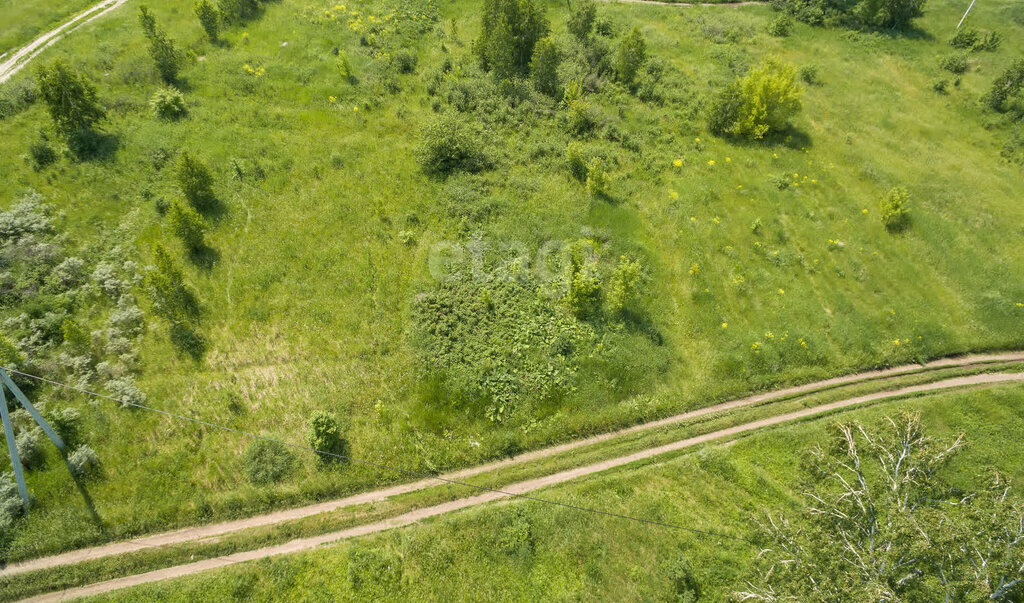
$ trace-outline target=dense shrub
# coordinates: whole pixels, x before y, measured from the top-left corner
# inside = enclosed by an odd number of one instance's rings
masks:
[[[631,308],[639,298],[641,280],[643,275],[642,267],[639,261],[631,260],[625,256],[621,256],[618,264],[609,281],[607,296],[608,309],[613,313],[621,313]]]
[[[212,42],[217,42],[219,34],[220,14],[217,8],[208,0],[199,0],[194,6],[194,12],[208,38]]]
[[[714,134],[721,136],[730,134],[740,114],[743,103],[743,96],[738,82],[726,86],[714,95],[707,108],[707,127]]]
[[[81,414],[74,408],[66,408],[64,409],[45,413],[46,420],[60,437],[67,447],[72,449],[78,446],[81,442],[82,422]]]
[[[617,80],[628,88],[633,89],[637,74],[646,60],[646,43],[642,33],[638,27],[634,27],[623,39],[618,46],[614,57],[613,66]]]
[[[500,550],[508,555],[527,556],[533,553],[535,548],[535,540],[532,522],[526,511],[521,507],[516,506],[501,514],[500,530],[498,538]]]
[[[38,89],[35,81],[31,80],[19,80],[13,83],[8,81],[0,90],[0,120],[14,116],[33,104],[36,100],[38,96]]]
[[[1009,110],[1009,102],[1014,98],[1019,95],[1024,85],[1024,59],[1016,61],[994,81],[989,91],[984,97],[983,101],[994,110],[1002,112]]]
[[[593,32],[597,15],[597,8],[595,0],[577,0],[574,7],[571,11],[567,23],[567,30],[577,39],[584,42]]]
[[[252,442],[246,447],[243,459],[243,463],[245,474],[251,483],[260,485],[275,483],[285,478],[292,469],[296,461],[295,457],[284,444],[274,441],[260,439]]]
[[[145,405],[146,400],[146,396],[137,386],[133,378],[127,376],[113,379],[107,382],[106,387],[109,395],[120,402],[122,407],[134,407],[140,405]]]
[[[923,15],[923,10],[926,0],[861,0],[855,4],[852,13],[859,23],[869,27],[897,29],[904,29],[910,26],[913,20]]]
[[[595,157],[590,160],[587,165],[586,181],[585,185],[586,191],[590,196],[597,198],[605,198],[609,196],[610,181],[610,177],[605,167],[604,161],[600,157]]]
[[[145,5],[139,7],[139,20],[144,34],[149,42],[149,51],[159,74],[162,80],[167,83],[175,83],[182,61],[182,56],[175,46],[173,40],[167,36],[165,32],[158,28],[152,14]]]
[[[74,450],[68,457],[67,462],[73,476],[79,479],[85,479],[96,476],[100,469],[100,463],[97,453],[90,447],[85,445],[81,445]]]
[[[317,411],[310,417],[307,439],[309,446],[318,451],[327,453],[317,455],[317,460],[320,465],[342,462],[348,460],[340,457],[348,455],[348,443],[344,437],[340,422],[334,415],[321,411]]]
[[[175,200],[171,204],[167,213],[167,219],[171,230],[191,252],[202,249],[205,245],[204,237],[206,228],[205,222],[201,215],[191,206]]]
[[[527,74],[535,45],[549,32],[549,25],[544,14],[543,5],[535,0],[484,0],[482,9],[481,30],[480,36],[474,43],[474,49],[484,69],[491,71],[500,79]]]
[[[803,65],[798,69],[797,74],[798,78],[805,83],[811,85],[817,85],[821,83],[818,75],[818,68],[814,65]]]
[[[700,586],[693,574],[690,563],[682,554],[678,554],[666,564],[665,569],[670,585],[670,600],[680,603],[695,603],[699,600],[701,592]]]
[[[972,51],[984,51],[993,52],[998,49],[1001,44],[1002,36],[997,32],[993,31],[985,34],[972,46]]]
[[[177,90],[173,88],[161,88],[154,93],[149,102],[150,107],[156,117],[161,119],[170,120],[174,120],[182,117],[187,113],[183,95]]]
[[[154,248],[154,258],[155,266],[146,274],[145,281],[148,291],[153,302],[153,309],[156,314],[168,320],[172,323],[184,323],[198,316],[199,310],[198,301],[194,292],[185,282],[183,273],[162,245],[158,244]]]
[[[40,95],[46,104],[57,132],[67,139],[91,131],[97,122],[105,118],[105,111],[98,102],[95,87],[85,76],[75,72],[59,59],[41,69],[37,76]]]
[[[37,427],[30,429],[24,429],[17,435],[15,439],[19,457],[22,464],[27,470],[37,469],[41,466],[45,457],[43,449],[44,436],[42,430]]]
[[[788,120],[798,112],[801,106],[800,99],[801,92],[795,81],[796,70],[793,66],[771,59],[766,59],[735,84],[724,89],[713,102],[708,115],[709,128],[716,134],[728,133],[752,139],[759,139],[770,133],[778,131],[786,127]]]
[[[893,187],[880,202],[881,219],[886,229],[892,232],[896,232],[904,230],[909,224],[909,192],[904,187]]]
[[[32,142],[29,147],[29,158],[32,166],[35,171],[41,171],[56,161],[58,156],[56,151],[44,135],[42,135]]]
[[[914,19],[922,15],[926,0],[772,0],[772,5],[803,22],[815,25],[846,25],[856,27],[902,29],[909,27]]]
[[[17,486],[11,474],[4,472],[0,474],[0,533],[9,529],[17,519],[21,517],[24,511],[23,502],[17,489]]]
[[[979,32],[975,29],[968,27],[963,27],[957,29],[948,41],[949,45],[959,49],[971,49],[977,42],[980,36]]]
[[[479,135],[455,114],[447,113],[436,118],[424,127],[420,134],[420,139],[417,150],[417,159],[425,172],[444,176],[459,171],[476,172],[487,166],[487,160]]]
[[[968,67],[967,57],[963,54],[955,54],[942,58],[940,61],[940,67],[945,70],[955,74],[962,74],[967,71]]]
[[[567,106],[567,113],[565,117],[565,123],[568,133],[574,136],[580,137],[586,135],[594,129],[597,123],[595,115],[589,103],[585,100],[581,98],[569,102]]]
[[[415,71],[417,64],[417,55],[407,49],[402,49],[395,52],[392,59],[394,67],[398,73],[405,74],[410,74]]]
[[[559,50],[553,41],[549,38],[544,38],[536,44],[530,67],[531,79],[537,91],[552,97],[558,97],[561,93],[558,71],[558,67],[561,59]]]
[[[259,4],[257,0],[219,0],[218,5],[221,14],[226,22],[238,24],[255,17],[259,11]]]
[[[776,37],[786,37],[790,35],[793,24],[792,18],[787,15],[779,15],[770,22],[767,28],[769,34]]]
[[[567,145],[565,157],[567,166],[571,175],[580,182],[585,182],[587,175],[587,162],[583,147],[579,142],[571,142]]]
[[[202,211],[208,208],[216,201],[212,186],[213,179],[209,169],[202,161],[193,157],[186,151],[182,151],[177,164],[175,176],[177,184],[182,193],[192,206],[198,210]]]

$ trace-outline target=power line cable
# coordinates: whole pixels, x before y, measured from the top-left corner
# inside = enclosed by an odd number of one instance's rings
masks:
[[[197,419],[141,404],[119,399],[115,397],[49,379],[0,365],[0,369],[42,382],[89,395],[110,400],[120,404],[145,410],[212,428],[319,454],[386,470],[390,470],[414,477],[435,480],[452,485],[456,485],[507,496],[605,516],[623,519],[640,523],[675,529],[700,535],[734,540],[752,544],[749,540],[736,536],[616,513],[541,498],[525,494],[520,494],[413,470],[405,469],[350,456],[316,449],[312,447],[293,443]]]

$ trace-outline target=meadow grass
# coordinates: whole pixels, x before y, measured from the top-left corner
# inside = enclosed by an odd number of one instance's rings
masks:
[[[663,104],[642,102],[611,86],[589,97],[606,125],[583,143],[588,152],[611,158],[611,201],[589,199],[562,163],[569,136],[560,128],[554,106],[541,106],[523,127],[490,122],[485,133],[496,166],[482,175],[495,208],[473,221],[447,211],[451,183],[424,175],[415,159],[416,132],[435,115],[426,84],[446,56],[465,64],[479,25],[475,2],[440,3],[436,29],[412,40],[419,61],[414,74],[396,75],[399,93],[374,93],[381,61],[371,58],[347,24],[310,18],[333,5],[285,0],[265,4],[259,19],[226,30],[222,47],[205,42],[189,7],[169,1],[149,2],[161,25],[196,57],[182,72],[188,117],[175,123],[152,118],[146,103],[159,86],[130,5],[77,31],[36,60],[64,57],[96,80],[118,148],[103,159],[61,162],[37,173],[21,157],[48,117],[38,103],[2,122],[0,180],[9,183],[6,203],[31,187],[66,215],[60,225],[83,249],[99,230],[125,224],[131,248],[147,263],[156,240],[175,247],[153,200],[176,197],[169,165],[159,168],[159,158],[185,148],[212,166],[223,210],[207,237],[215,260],[208,266],[183,263],[204,307],[201,328],[209,348],[198,363],[170,345],[165,325],[154,319],[142,344],[140,385],[155,407],[300,443],[312,410],[328,410],[344,418],[353,456],[414,470],[441,471],[737,397],[742,393],[874,367],[962,352],[1020,347],[1024,337],[1023,209],[1015,195],[1021,172],[998,157],[1002,132],[986,130],[977,98],[1024,45],[1018,4],[994,1],[971,17],[975,24],[1004,33],[1000,51],[971,55],[971,68],[948,96],[932,91],[960,5],[934,0],[913,36],[895,36],[796,26],[790,38],[774,38],[764,31],[775,13],[763,6],[690,8],[601,4],[619,36],[636,24],[647,38],[649,54],[668,62]],[[424,386],[411,332],[410,304],[437,286],[426,267],[432,243],[443,240],[522,241],[532,250],[551,240],[575,240],[588,232],[641,259],[650,275],[642,298],[647,333],[612,334],[607,357],[570,396],[518,407],[503,423],[493,423],[478,407],[438,404]],[[88,486],[88,503],[56,461],[29,477],[38,505],[18,526],[3,558],[18,559],[132,535],[336,497],[402,478],[354,464],[320,471],[308,456],[285,482],[271,487],[248,484],[241,466],[246,439],[48,389],[39,393],[51,405],[80,407],[106,475]],[[805,86],[804,108],[789,136],[760,144],[740,144],[708,135],[699,112],[707,94],[768,54],[818,69],[821,85]],[[912,192],[912,227],[900,236],[887,233],[878,216],[878,199],[895,184]],[[335,49],[345,52],[361,82],[348,84],[339,73]],[[565,3],[546,4],[556,37],[564,33]],[[16,77],[12,86],[31,78],[31,67]]]
[[[310,552],[258,561],[190,577],[116,592],[95,599],[126,601],[147,598],[184,601],[199,596],[223,599],[289,600],[315,598],[361,600],[384,593],[386,599],[559,600],[568,599],[671,600],[670,566],[680,555],[688,560],[701,587],[703,600],[726,600],[729,594],[743,588],[746,571],[759,549],[751,544],[597,516],[529,501],[514,501],[476,508],[409,527],[344,542]],[[807,448],[826,439],[829,426],[838,421],[871,424],[903,412],[920,412],[930,436],[945,440],[965,432],[969,446],[944,471],[943,478],[959,486],[978,487],[978,477],[993,469],[1004,472],[1015,485],[1024,474],[1024,456],[1013,443],[1024,424],[1020,386],[970,392],[946,393],[772,429],[725,444],[705,446],[664,463],[621,471],[540,492],[547,498],[751,539],[768,513],[796,518],[797,482],[801,458]],[[397,559],[398,580],[372,579],[360,574],[367,554]]]
[[[0,13],[4,18],[0,26],[0,55],[17,49],[95,3],[90,0],[46,0],[42,2],[19,2],[15,0],[0,0]]]

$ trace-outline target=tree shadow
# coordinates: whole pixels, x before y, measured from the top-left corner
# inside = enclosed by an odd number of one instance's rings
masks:
[[[201,215],[212,223],[220,223],[228,214],[228,206],[215,196],[204,199],[195,207]]]
[[[74,159],[78,161],[109,161],[113,159],[120,145],[119,135],[89,130],[72,134],[68,141],[68,147]]]
[[[80,493],[93,522],[101,531],[105,532],[106,528],[100,516],[97,511],[93,500],[86,486],[86,482],[84,478],[77,475],[71,466],[66,455],[62,455],[69,474]]]
[[[642,335],[649,339],[652,343],[658,346],[664,345],[664,337],[648,315],[635,312],[628,309],[623,309],[620,315],[628,331]]]
[[[172,343],[178,351],[190,357],[197,362],[201,360],[205,354],[207,346],[206,340],[193,326],[181,323],[171,325],[169,336]]]
[[[214,248],[204,244],[200,248],[189,249],[188,254],[189,260],[196,266],[207,271],[211,270],[218,262],[221,256],[220,252]]]

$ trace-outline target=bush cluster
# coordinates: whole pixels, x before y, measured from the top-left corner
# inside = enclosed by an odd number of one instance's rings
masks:
[[[719,135],[730,134],[758,140],[769,134],[780,131],[786,127],[789,120],[799,112],[801,91],[795,80],[797,71],[793,66],[769,58],[753,69],[748,74],[719,92],[709,108],[707,115],[708,127],[714,133]]]
[[[457,115],[449,112],[438,117],[426,125],[421,132],[416,154],[419,162],[425,172],[445,176],[457,171],[475,172],[485,168],[488,162],[479,134]]]
[[[348,456],[348,443],[344,436],[343,430],[340,422],[335,415],[321,411],[316,411],[310,419],[307,440],[308,445],[318,451],[329,453],[328,455],[317,454],[317,463],[322,466],[346,462],[342,456]]]
[[[169,120],[174,120],[179,119],[187,113],[183,96],[181,92],[173,88],[161,88],[154,93],[149,102],[150,107],[156,117],[160,119]]]
[[[260,439],[252,442],[247,446],[243,458],[243,465],[246,476],[251,483],[261,485],[276,483],[285,478],[295,465],[295,457],[284,444],[274,441]]]
[[[909,224],[909,192],[903,187],[893,187],[880,202],[881,219],[886,229],[892,232],[898,232],[904,230]]]

